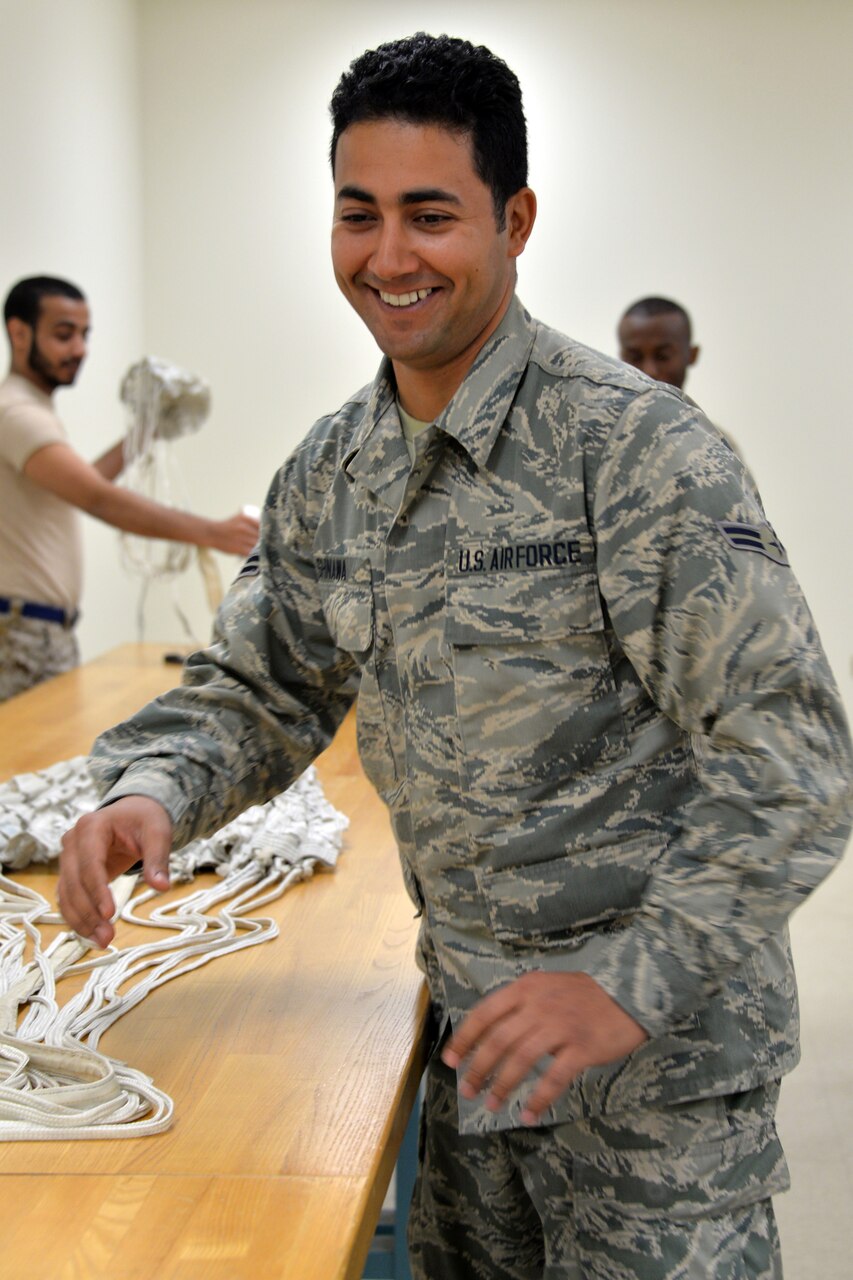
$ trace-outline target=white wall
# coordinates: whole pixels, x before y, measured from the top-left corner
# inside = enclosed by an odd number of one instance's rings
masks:
[[[90,300],[94,317],[90,359],[73,390],[58,393],[56,405],[84,456],[95,457],[123,432],[126,423],[117,400],[118,379],[142,346],[143,325],[142,290],[141,192],[135,0],[76,0],[72,5],[50,0],[0,0],[0,293],[25,274],[65,275],[83,288]],[[85,521],[86,585],[80,634],[84,651],[90,655],[131,636],[137,588],[117,572],[115,534],[101,524]],[[5,349],[0,355],[5,370]]]
[[[215,407],[203,433],[176,446],[193,506],[215,515],[261,499],[273,470],[315,418],[372,376],[378,357],[371,340],[335,289],[329,262],[328,98],[343,67],[366,46],[416,29],[447,30],[489,44],[517,70],[525,91],[531,138],[531,180],[540,197],[540,220],[521,266],[520,294],[534,313],[586,342],[613,351],[615,321],[624,305],[647,291],[670,293],[691,308],[704,353],[687,389],[737,439],[758,477],[769,515],[790,551],[847,698],[853,706],[850,659],[853,612],[845,560],[851,541],[848,491],[853,457],[846,420],[846,361],[851,347],[849,231],[853,206],[849,129],[853,103],[848,53],[853,35],[853,4],[837,0],[807,6],[794,0],[511,0],[377,1],[359,8],[344,0],[136,0],[2,0],[0,114],[4,157],[0,262],[3,282],[38,269],[77,276],[92,296],[96,325],[91,359],[77,390],[62,393],[59,405],[81,448],[92,455],[124,424],[116,392],[126,366],[145,352],[162,355],[210,379]],[[123,580],[113,535],[90,522],[83,640],[87,652],[135,634],[136,584]],[[181,639],[180,628],[163,591],[148,610],[149,636]],[[195,571],[179,587],[199,635],[208,627]]]

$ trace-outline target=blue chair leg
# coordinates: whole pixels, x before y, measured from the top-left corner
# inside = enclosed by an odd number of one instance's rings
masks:
[[[393,1215],[378,1225],[363,1274],[363,1280],[411,1280],[406,1235],[408,1212],[417,1169],[419,1115],[420,1111],[420,1095],[418,1095],[407,1125],[401,1145],[395,1172],[395,1209]]]

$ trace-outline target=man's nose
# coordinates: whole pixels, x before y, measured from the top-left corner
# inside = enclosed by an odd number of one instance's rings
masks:
[[[378,277],[389,282],[397,278],[415,273],[419,266],[419,260],[411,245],[405,228],[393,221],[385,221],[378,233],[378,240],[370,261],[370,270]]]

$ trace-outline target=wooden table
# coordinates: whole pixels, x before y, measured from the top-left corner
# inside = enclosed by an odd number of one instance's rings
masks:
[[[221,959],[158,990],[116,1024],[100,1043],[103,1051],[144,1071],[175,1100],[175,1121],[169,1133],[149,1138],[82,1142],[16,1142],[0,1145],[0,1276],[25,1280],[358,1280],[420,1079],[427,996],[413,957],[416,923],[402,884],[386,812],[360,771],[351,715],[317,766],[328,799],[351,819],[338,867],[290,890],[262,911],[280,922],[278,940]],[[0,705],[0,780],[88,751],[95,735],[178,681],[181,667],[163,664],[163,645],[127,645]],[[17,873],[52,899],[56,874],[43,867]]]

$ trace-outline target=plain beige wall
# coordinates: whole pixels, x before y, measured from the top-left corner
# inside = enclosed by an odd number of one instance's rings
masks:
[[[812,4],[774,0],[549,0],[436,3],[378,0],[364,9],[336,0],[306,6],[278,0],[51,0],[1,0],[4,74],[0,80],[4,161],[0,255],[4,279],[43,268],[80,278],[96,309],[92,356],[79,386],[58,402],[80,446],[93,455],[124,425],[116,387],[127,366],[144,353],[159,354],[210,379],[214,412],[201,434],[175,446],[193,506],[214,515],[262,499],[273,470],[314,420],[374,374],[378,352],[334,286],[329,260],[328,97],[343,66],[366,46],[422,27],[465,35],[505,56],[523,81],[531,136],[531,181],[541,198],[539,222],[520,266],[520,294],[534,313],[589,344],[613,351],[615,321],[624,305],[645,292],[670,293],[691,308],[703,354],[687,389],[739,442],[759,480],[769,517],[787,544],[849,703],[853,609],[849,588],[851,446],[847,418],[853,194],[849,140],[853,95],[849,70],[853,9],[848,0]],[[138,586],[122,575],[114,535],[87,522],[88,575],[82,636],[87,654],[135,633]],[[167,590],[157,589],[147,609],[149,637],[181,638]],[[200,636],[209,624],[194,569],[177,586]]]
[[[26,274],[64,275],[83,286],[93,305],[92,356],[75,389],[58,393],[56,404],[82,454],[93,459],[124,432],[126,422],[117,399],[118,380],[131,359],[144,349],[142,293],[142,192],[138,66],[137,7],[134,0],[77,0],[73,5],[51,0],[0,0],[0,292],[4,295],[13,282]],[[133,636],[138,585],[119,572],[115,532],[93,520],[85,520],[86,583],[80,635],[87,656]],[[8,350],[4,340],[0,366],[5,372]]]

